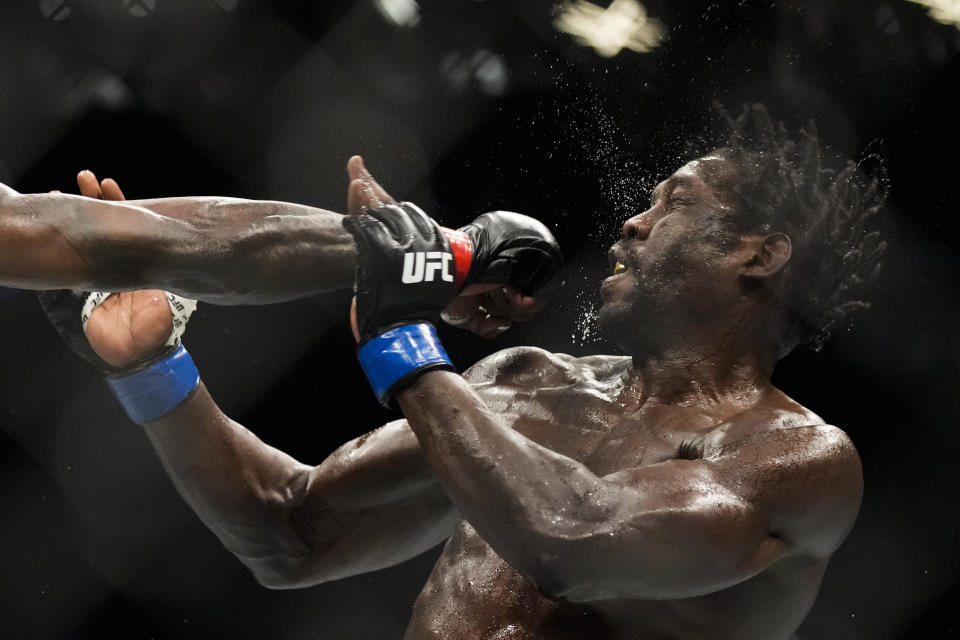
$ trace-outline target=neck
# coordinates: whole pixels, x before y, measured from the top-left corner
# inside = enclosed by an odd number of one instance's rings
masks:
[[[777,359],[772,349],[757,348],[755,333],[752,341],[734,339],[728,334],[719,339],[693,339],[688,333],[685,340],[632,354],[632,365],[624,392],[636,398],[641,404],[651,401],[664,404],[708,406],[723,404],[742,406],[753,404],[758,396],[770,388],[770,376]]]

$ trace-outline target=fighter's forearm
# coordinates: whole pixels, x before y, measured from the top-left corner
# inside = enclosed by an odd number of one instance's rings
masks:
[[[592,498],[601,481],[579,462],[550,450],[505,427],[462,378],[450,372],[432,371],[423,375],[411,386],[396,397],[424,452],[425,456],[456,508],[500,555],[529,578],[539,562],[539,554],[547,552],[543,542],[567,530],[572,534],[593,518],[600,519],[600,514],[591,512],[598,506]]]
[[[306,552],[307,546],[295,535],[282,531],[282,514],[297,504],[308,483],[310,468],[260,441],[255,435],[223,414],[201,384],[187,400],[166,415],[143,426],[176,488],[207,526],[211,528],[230,550],[241,555],[257,555],[257,546],[266,547],[268,539],[291,555]]]
[[[413,437],[384,454],[380,445],[367,446],[368,440],[378,440],[378,432],[343,446],[317,467],[308,467],[268,445],[219,411],[202,384],[192,397],[164,417],[145,426],[150,439],[178,491],[227,548],[237,555],[267,587],[303,586],[388,566],[433,546],[443,535],[442,527],[451,527],[449,503],[421,458]]]
[[[61,194],[18,194],[6,188],[0,192],[0,285],[27,288],[73,288],[119,290],[159,288],[216,303],[262,303],[286,300],[349,286],[352,282],[356,249],[352,239],[340,226],[341,214],[290,203],[202,197],[109,202]]]
[[[176,220],[188,226],[193,240],[158,253],[146,274],[162,289],[194,288],[201,298],[213,303],[266,303],[298,298],[313,294],[352,287],[357,250],[354,241],[341,225],[342,214],[294,203],[210,197],[144,199],[133,203],[153,212],[163,220]],[[188,273],[180,269],[181,262],[193,265]]]

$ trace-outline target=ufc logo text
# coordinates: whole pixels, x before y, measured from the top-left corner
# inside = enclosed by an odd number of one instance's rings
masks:
[[[437,251],[429,252],[411,252],[405,253],[402,277],[402,282],[406,284],[425,282],[433,282],[439,272],[443,281],[454,282],[454,277],[450,270],[453,254]]]

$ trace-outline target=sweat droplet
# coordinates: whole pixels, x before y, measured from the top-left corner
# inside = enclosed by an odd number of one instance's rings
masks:
[[[577,293],[577,306],[578,310],[575,321],[574,330],[571,336],[572,341],[579,346],[584,346],[596,342],[598,337],[597,324],[598,313],[599,311],[596,302],[582,293]]]

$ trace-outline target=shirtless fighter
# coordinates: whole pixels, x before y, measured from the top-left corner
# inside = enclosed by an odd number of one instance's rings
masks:
[[[789,639],[813,603],[825,566],[854,523],[862,492],[860,461],[848,437],[769,384],[774,363],[799,343],[818,341],[859,303],[850,293],[875,275],[883,244],[866,226],[882,201],[873,184],[860,190],[852,163],[837,174],[822,168],[818,140],[806,131],[793,141],[758,107],[750,107],[735,123],[725,146],[685,165],[656,187],[649,209],[627,220],[609,255],[612,274],[602,284],[601,328],[629,355],[575,358],[530,347],[501,351],[458,375],[451,371],[428,320],[456,291],[438,283],[402,283],[404,253],[448,249],[435,223],[409,207],[380,207],[344,222],[359,244],[355,321],[361,362],[382,402],[396,401],[406,417],[344,445],[314,468],[267,446],[221,413],[195,375],[183,402],[142,423],[179,491],[220,539],[270,588],[306,586],[398,563],[445,539],[447,545],[415,605],[407,639]],[[92,325],[129,331],[124,319],[104,308],[92,316],[86,333],[95,352],[110,331],[93,331]],[[148,358],[156,347],[136,342],[118,368]]]

